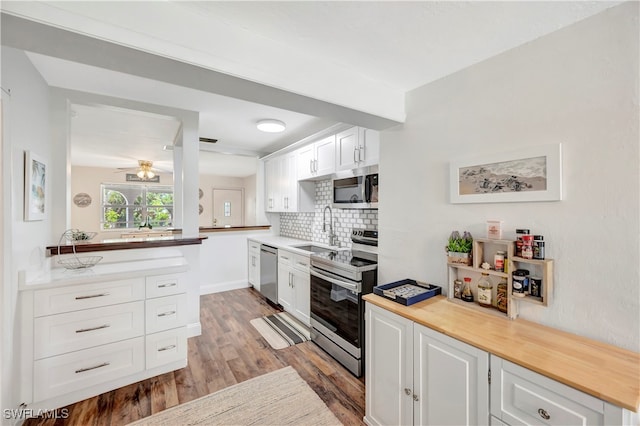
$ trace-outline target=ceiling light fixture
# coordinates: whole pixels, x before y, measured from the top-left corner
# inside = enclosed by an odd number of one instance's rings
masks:
[[[257,126],[258,129],[264,132],[275,133],[284,131],[286,127],[285,123],[279,120],[271,119],[266,119],[258,121]]]
[[[151,169],[153,163],[151,161],[139,160],[139,164],[140,168],[138,172],[137,171],[137,176],[141,179],[151,179],[156,176],[155,175],[155,174]]]

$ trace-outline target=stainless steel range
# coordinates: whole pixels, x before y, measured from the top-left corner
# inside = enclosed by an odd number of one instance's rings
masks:
[[[364,337],[364,303],[361,296],[370,293],[377,282],[377,258],[378,232],[373,230],[353,229],[351,239],[353,244],[350,251],[315,253],[311,255],[310,267],[311,281],[311,334],[312,340],[359,378],[363,373]]]

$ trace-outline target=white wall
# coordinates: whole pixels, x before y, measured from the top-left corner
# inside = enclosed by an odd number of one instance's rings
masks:
[[[3,230],[5,235],[9,235],[12,242],[9,252],[5,252],[5,264],[10,266],[9,280],[3,279],[3,303],[2,307],[3,325],[1,340],[2,344],[2,392],[0,402],[1,408],[16,408],[12,384],[17,380],[13,376],[12,366],[13,332],[15,321],[18,280],[18,271],[29,269],[34,270],[41,269],[44,264],[44,249],[51,241],[51,220],[52,210],[55,206],[51,196],[52,185],[49,173],[57,166],[51,161],[52,157],[49,116],[49,88],[23,52],[3,46],[1,50],[2,60],[2,88],[11,92],[10,101],[3,104],[3,120],[9,127],[10,131],[3,134],[3,152],[11,157],[10,167],[2,167],[3,180],[11,183],[11,194],[3,194],[2,204],[3,214],[11,216],[6,222],[11,228]],[[31,150],[48,161],[46,188],[46,210],[47,216],[43,221],[27,222],[23,220],[24,188],[24,150]]]
[[[220,176],[215,175],[201,174],[199,178],[199,183],[200,187],[203,191],[203,197],[198,201],[203,207],[203,213],[199,215],[199,226],[204,227],[213,227],[213,188],[226,189],[244,189],[245,197],[244,201],[245,217],[245,225],[255,225],[255,214],[251,224],[247,219],[246,211],[248,202],[247,195],[247,188],[245,188],[245,178],[238,177]],[[255,190],[254,197],[255,199]]]
[[[253,230],[248,231],[210,232],[203,234],[209,237],[204,240],[200,250],[200,294],[206,294],[248,287],[248,239],[252,236],[261,236],[272,235],[270,230],[259,231]]]
[[[380,173],[382,177],[379,217],[380,241],[380,281],[384,283],[408,277],[445,285],[447,281],[444,248],[447,236],[453,230],[468,230],[477,236],[485,236],[485,220],[502,218],[511,238],[516,227],[525,227],[545,236],[547,257],[555,259],[553,303],[545,308],[520,302],[521,317],[640,352],[639,225],[639,199],[638,16],[638,2],[622,5],[408,93],[406,123],[382,134]],[[449,161],[458,157],[516,150],[525,147],[559,142],[563,143],[565,200],[554,202],[485,204],[449,204]]]

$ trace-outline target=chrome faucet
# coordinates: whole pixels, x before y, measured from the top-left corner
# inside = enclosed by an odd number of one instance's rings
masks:
[[[328,237],[330,246],[337,246],[337,236],[334,232],[333,227],[333,223],[332,210],[330,206],[326,205],[323,212],[323,232],[327,233],[326,232],[327,225],[326,222],[326,214],[327,208],[329,211],[329,233]]]

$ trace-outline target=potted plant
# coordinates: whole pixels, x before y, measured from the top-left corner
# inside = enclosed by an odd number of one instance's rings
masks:
[[[445,247],[448,254],[448,263],[455,264],[472,265],[472,253],[473,239],[470,233],[465,230],[462,237],[458,231],[453,231],[449,237],[447,246]]]

